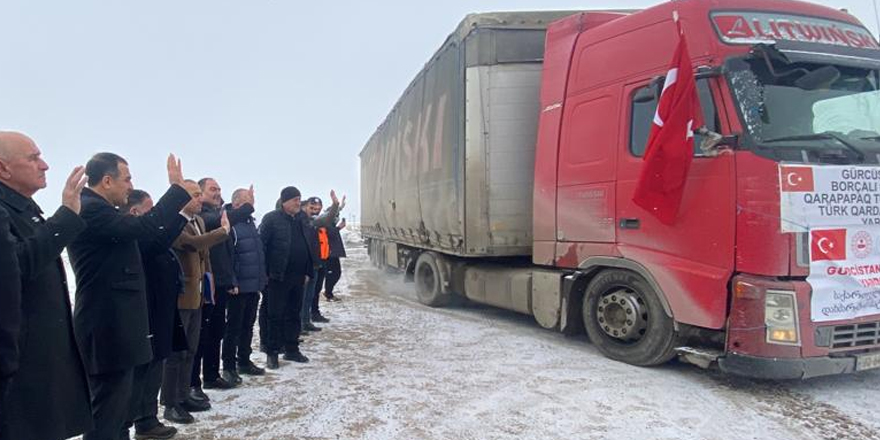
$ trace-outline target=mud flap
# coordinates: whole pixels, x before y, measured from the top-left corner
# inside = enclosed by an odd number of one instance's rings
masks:
[[[587,285],[586,277],[579,274],[572,274],[564,277],[562,281],[562,297],[560,327],[560,331],[564,334],[569,336],[584,333],[583,317],[581,312],[583,300],[583,293]]]

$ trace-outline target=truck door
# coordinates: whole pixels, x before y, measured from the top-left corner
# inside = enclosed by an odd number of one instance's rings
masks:
[[[622,108],[623,133],[617,163],[617,186],[616,221],[618,250],[623,257],[637,262],[646,267],[663,289],[676,321],[711,328],[722,328],[726,317],[728,284],[734,265],[735,222],[735,171],[733,155],[706,157],[699,149],[700,136],[695,140],[695,151],[677,221],[673,226],[664,225],[653,215],[633,203],[632,198],[643,164],[643,155],[657,103],[652,94],[644,94],[648,80],[627,86],[623,94],[626,104]],[[697,84],[706,124],[711,130],[728,133],[729,128],[717,109],[723,109],[714,79],[699,79]]]

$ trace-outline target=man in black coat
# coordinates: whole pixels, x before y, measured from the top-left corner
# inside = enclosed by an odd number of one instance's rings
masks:
[[[171,247],[174,241],[182,231],[187,222],[183,216],[178,216],[176,227],[168,229],[160,236],[138,240],[146,279],[146,293],[153,358],[150,362],[136,367],[134,374],[130,422],[134,425],[136,438],[165,439],[173,437],[177,432],[176,428],[163,425],[158,418],[158,397],[161,386],[164,361],[172,351],[186,350],[186,336],[177,309],[177,302],[183,288],[183,276],[179,262]],[[140,190],[133,190],[129,196],[127,205],[121,211],[137,217],[148,214],[154,206],[153,200],[147,192]]]
[[[330,245],[330,258],[327,264],[324,293],[325,298],[329,301],[339,301],[333,292],[336,285],[341,278],[342,272],[341,259],[347,256],[343,239],[341,235],[341,230],[346,228],[346,222],[344,217],[340,223],[327,228]],[[313,310],[320,318],[320,312],[316,306]]]
[[[162,237],[168,229],[177,228],[180,209],[192,198],[182,186],[183,179],[179,161],[171,154],[168,159],[168,176],[171,187],[148,214],[138,217],[123,214],[116,208],[126,204],[128,195],[132,190],[131,175],[124,159],[112,153],[98,153],[86,165],[89,187],[82,192],[82,216],[88,227],[68,248],[77,280],[77,287],[74,320],[77,340],[85,361],[91,391],[95,429],[84,436],[84,440],[116,440],[127,437],[127,429],[123,428],[129,412],[135,367],[149,362],[153,356],[149,335],[145,275],[137,240]]]
[[[18,368],[19,358],[18,340],[20,332],[21,314],[21,286],[20,271],[15,250],[15,239],[11,236],[9,227],[10,219],[8,212],[0,205],[0,280],[3,280],[0,284],[0,421],[4,413],[3,402],[8,381]]]
[[[306,275],[311,273],[318,258],[316,248],[312,246],[308,228],[309,219],[301,210],[301,193],[296,187],[287,187],[282,190],[277,209],[265,215],[259,229],[260,237],[263,243],[269,281],[266,295],[268,315],[268,328],[266,346],[268,368],[276,370],[279,366],[278,355],[283,349],[284,359],[302,363],[310,361],[300,352],[298,340],[302,329],[301,313],[303,302]],[[330,192],[334,203],[331,208],[338,209],[339,203],[334,192]]]
[[[75,436],[92,428],[88,386],[81,358],[74,338],[66,276],[60,255],[65,247],[86,227],[79,215],[83,171],[81,166],[68,178],[62,197],[63,205],[47,221],[31,196],[46,186],[45,172],[49,169],[40,156],[40,150],[30,138],[18,133],[0,132],[0,205],[9,215],[9,229],[7,237],[12,239],[20,269],[21,302],[19,306],[3,303],[0,307],[3,311],[3,327],[20,319],[22,331],[17,340],[19,350],[17,371],[8,383],[0,429],[0,440],[57,440]],[[16,284],[13,280],[4,276],[1,283],[5,289]],[[4,368],[15,368],[14,358],[7,365],[4,352]],[[13,319],[7,322],[7,313]]]
[[[203,306],[202,318],[203,324],[201,331],[199,349],[196,355],[191,380],[192,398],[203,399],[207,396],[201,391],[202,383],[199,377],[200,365],[205,389],[226,389],[236,387],[241,382],[228,382],[220,376],[221,342],[225,333],[228,296],[237,294],[237,282],[233,264],[234,247],[231,240],[226,240],[210,249],[211,266],[215,284],[214,303]],[[224,210],[221,188],[215,179],[207,177],[198,181],[201,192],[202,211],[198,215],[204,220],[207,233],[221,227],[221,215]],[[249,199],[237,209],[226,209],[227,217],[231,226],[247,221],[254,212],[253,201]]]

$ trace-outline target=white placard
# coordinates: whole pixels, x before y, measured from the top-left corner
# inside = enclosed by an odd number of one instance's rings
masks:
[[[854,227],[814,229],[810,231],[810,276],[806,279],[812,288],[811,317],[813,322],[844,320],[873,315],[880,315],[880,226],[858,226]]]
[[[807,232],[812,228],[880,225],[880,167],[813,165],[791,165],[779,164],[779,171],[781,226],[783,232]]]

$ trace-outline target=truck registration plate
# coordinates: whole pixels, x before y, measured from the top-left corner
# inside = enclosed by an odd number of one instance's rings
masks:
[[[880,368],[880,353],[873,353],[869,354],[862,354],[856,356],[856,370],[859,371],[871,369]]]

